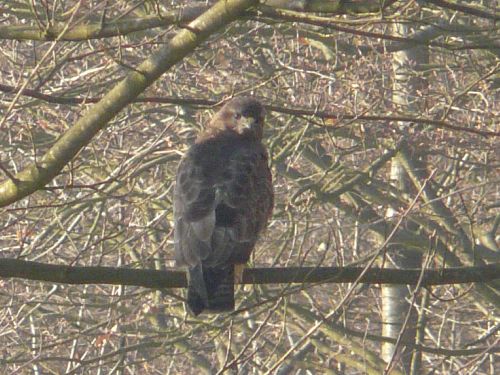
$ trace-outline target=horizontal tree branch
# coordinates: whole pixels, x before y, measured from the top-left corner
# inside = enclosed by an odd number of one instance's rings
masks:
[[[400,115],[359,115],[344,113],[338,113],[306,109],[287,108],[282,106],[264,105],[267,110],[291,115],[302,116],[312,116],[324,119],[347,120],[383,121],[404,122],[419,124],[426,124],[438,128],[466,132],[479,135],[485,137],[500,137],[500,131],[491,131],[455,125],[445,121]],[[102,98],[100,97],[66,97],[58,95],[48,95],[32,89],[24,89],[22,95],[42,100],[51,103],[73,105],[98,103]],[[220,100],[189,98],[165,97],[140,97],[133,100],[136,104],[142,102],[181,105],[188,105],[209,107],[221,104]],[[8,93],[17,93],[18,88],[0,83],[0,91]]]
[[[355,28],[343,26],[339,21],[331,17],[325,17],[302,13],[294,11],[261,6],[257,9],[264,17],[268,17],[274,20],[281,20],[285,22],[295,22],[329,28],[329,29],[349,34],[382,40],[386,40],[394,42],[404,43],[409,45],[418,46],[418,45],[433,46],[444,48],[451,47],[443,43],[437,42],[430,40],[424,40],[412,38],[408,38],[384,33],[367,31],[366,28]]]
[[[404,37],[385,33],[368,31],[364,28],[360,28],[346,27],[337,20],[330,17],[325,17],[302,13],[294,11],[262,6],[258,9],[259,13],[255,13],[257,21],[259,19],[258,14],[273,20],[281,20],[284,22],[296,22],[323,27],[340,32],[380,40],[392,41],[388,46],[399,44],[407,47],[426,46],[432,46],[450,50],[463,49],[479,49],[494,50],[498,48],[494,41],[483,43],[477,43],[470,45],[465,45],[461,43],[448,44],[432,40],[434,38],[412,36],[414,37]],[[448,33],[453,28],[459,28],[451,25],[442,30],[442,34]],[[385,47],[381,48],[375,47],[380,53],[389,52],[395,52],[389,50]]]
[[[283,0],[265,0],[262,3],[269,7],[304,12],[318,12],[338,15],[347,14],[377,13],[393,4],[396,0],[376,1],[371,0],[363,1],[354,1],[332,0],[329,1],[319,0],[297,1]]]
[[[47,25],[44,30],[37,26],[23,25],[9,25],[0,27],[0,39],[27,40],[54,40],[59,37],[59,40],[66,41],[80,41],[94,39],[99,39],[128,34],[159,27],[165,27],[173,25],[177,25],[192,21],[203,13],[208,8],[205,6],[193,6],[171,11],[158,16],[151,16],[140,18],[129,18],[111,22],[92,22],[69,27],[64,33],[66,26],[65,22],[58,22],[51,25]],[[63,31],[64,35],[59,36]]]
[[[192,5],[164,12],[158,15],[121,19],[117,21],[105,22],[89,22],[73,25],[65,31],[66,26],[65,22],[56,22],[46,25],[14,25],[0,26],[0,39],[15,40],[30,40],[45,41],[58,39],[64,41],[81,41],[93,39],[99,39],[125,35],[136,32],[160,27],[164,28],[173,25],[180,25],[193,20],[207,10],[208,6]],[[346,2],[341,0],[329,1],[317,0],[302,2],[291,2],[287,0],[266,0],[265,4],[271,7],[306,12],[319,12],[333,14],[379,13],[383,9],[391,5],[396,0],[389,0],[377,2],[370,0],[362,2]],[[64,31],[64,35],[60,35]]]
[[[14,259],[0,259],[0,278],[17,278],[67,284],[98,284],[127,285],[161,289],[166,288],[181,288],[186,287],[187,283],[185,272],[178,270],[168,270],[164,271],[107,267],[80,267],[57,265]],[[485,266],[448,268],[440,270],[427,270],[423,271],[419,269],[388,269],[372,268],[361,278],[361,282],[373,284],[404,284],[415,285],[422,275],[422,286],[479,282],[487,282],[500,279],[500,264],[491,264]],[[244,270],[242,284],[313,283],[343,283],[354,282],[363,270],[363,267],[287,267],[285,268],[248,268]]]

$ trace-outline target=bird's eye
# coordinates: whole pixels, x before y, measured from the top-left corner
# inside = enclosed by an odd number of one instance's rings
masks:
[[[234,116],[235,119],[238,120],[241,118],[241,114],[239,113],[235,113]]]

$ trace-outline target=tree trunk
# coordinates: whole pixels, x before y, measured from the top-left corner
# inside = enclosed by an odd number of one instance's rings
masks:
[[[428,54],[425,46],[420,46],[393,53],[393,92],[392,99],[397,110],[401,110],[407,113],[416,112],[420,109],[417,102],[418,91],[423,87],[423,82],[416,74],[420,66],[428,62]],[[409,288],[404,285],[398,286],[382,286],[382,335],[397,338],[400,334],[404,340],[414,340],[416,331],[416,311],[409,303],[412,297]],[[409,268],[418,268],[421,263],[421,256],[412,251],[402,248],[392,248],[387,252],[386,267]],[[406,350],[401,345],[396,354],[394,345],[390,343],[383,343],[382,348],[382,357],[387,363],[397,361],[403,368],[406,373],[410,373],[412,351]],[[409,180],[407,174],[398,158],[393,158],[390,173],[390,182],[405,195],[411,195]],[[406,24],[394,24],[394,35],[406,37],[410,34],[410,27]],[[423,166],[421,158],[417,152],[408,150],[408,146],[404,145],[403,153],[410,154]],[[410,128],[406,128],[406,124],[400,123],[399,128],[405,138],[410,137]],[[387,215],[388,223],[399,214],[388,208]],[[418,229],[407,224],[402,230],[414,230]],[[405,319],[408,323],[404,328]],[[408,320],[406,314],[411,314]]]

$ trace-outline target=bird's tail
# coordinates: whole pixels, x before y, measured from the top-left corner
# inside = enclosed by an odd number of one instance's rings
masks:
[[[189,278],[187,298],[187,304],[194,315],[199,315],[202,311],[215,312],[230,311],[234,310],[235,301],[234,300],[234,265],[229,265],[226,267],[218,267],[216,268],[199,265],[189,270]]]

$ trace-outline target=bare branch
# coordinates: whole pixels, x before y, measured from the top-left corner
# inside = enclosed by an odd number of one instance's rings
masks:
[[[78,152],[89,143],[94,136],[117,114],[165,72],[191,52],[214,32],[235,19],[249,7],[255,4],[256,0],[234,0],[219,2],[177,34],[172,40],[127,75],[125,79],[118,84],[95,105],[54,144],[41,159],[38,164],[32,164],[16,175],[18,183],[8,180],[0,185],[0,206],[6,206],[38,190],[51,181]]]
[[[483,18],[489,19],[497,21],[500,20],[500,16],[496,14],[492,14],[483,10],[469,6],[461,4],[457,4],[453,3],[443,0],[427,0],[427,2],[439,7],[458,11]]]
[[[273,105],[266,105],[265,108],[270,111],[299,116],[312,116],[325,119],[379,121],[404,122],[418,124],[426,124],[438,128],[460,131],[476,134],[485,137],[500,137],[500,131],[490,131],[467,127],[455,125],[445,121],[402,115],[386,116],[388,115],[358,115],[347,113],[337,113],[326,111],[320,111],[308,109],[290,108]],[[133,100],[136,103],[158,103],[182,105],[202,106],[209,107],[219,104],[221,100],[216,100],[193,98],[159,97],[141,97]],[[51,103],[75,105],[85,103],[97,103],[103,99],[98,97],[91,98],[65,97],[45,94],[35,90],[25,89],[22,94],[26,96],[46,101]],[[8,93],[15,93],[19,90],[12,86],[6,85],[0,83],[0,91]]]
[[[187,285],[184,271],[172,270],[165,271],[108,267],[78,267],[48,264],[14,259],[0,259],[0,277],[6,278],[13,277],[34,280],[70,284],[101,284],[141,286],[148,288],[182,288]],[[404,269],[389,269],[371,268],[361,278],[359,282],[373,284],[402,284],[415,285],[422,276],[421,286],[467,283],[476,282],[485,282],[500,279],[500,264],[491,264],[486,266],[470,267],[457,267],[438,270]],[[361,274],[365,268],[361,267],[288,267],[284,268],[249,268],[244,270],[242,284],[313,283],[349,283],[355,281]]]
[[[124,19],[109,23],[103,24],[101,22],[81,24],[72,27],[65,31],[66,23],[58,23],[42,29],[38,27],[23,25],[12,25],[0,27],[0,39],[29,40],[54,40],[62,33],[58,40],[67,41],[77,41],[107,38],[115,36],[121,36],[140,31],[161,27],[166,27],[192,21],[208,8],[196,6],[194,7],[186,7],[179,10],[174,10],[160,16],[154,16],[139,18]]]

